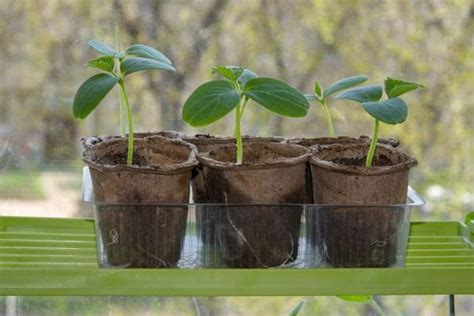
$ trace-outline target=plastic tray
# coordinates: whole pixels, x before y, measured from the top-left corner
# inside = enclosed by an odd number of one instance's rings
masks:
[[[404,267],[411,210],[424,204],[414,190],[408,187],[408,199],[405,204],[393,205],[349,205],[281,204],[254,205],[232,204],[124,204],[95,202],[88,168],[84,167],[83,177],[83,200],[92,204],[94,208],[98,248],[98,263],[101,268],[305,268],[339,267],[350,268],[383,267]]]
[[[135,296],[152,295],[175,296],[236,296],[281,295],[290,296],[333,295],[363,295],[374,294],[385,295],[404,294],[474,294],[474,223],[469,223],[470,227],[458,222],[411,222],[406,264],[405,268],[328,269],[98,269],[93,219],[74,219],[11,217],[0,217],[0,295],[120,295]]]

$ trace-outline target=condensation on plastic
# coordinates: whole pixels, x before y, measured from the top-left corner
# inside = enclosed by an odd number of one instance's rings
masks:
[[[258,205],[224,204],[180,204],[140,205],[94,202],[91,180],[85,167],[83,176],[83,201],[93,204],[95,216],[99,267],[105,268],[305,268],[346,267],[354,268],[373,267],[404,267],[409,230],[411,208],[422,206],[423,202],[409,186],[407,203],[399,205],[316,205],[312,204]]]

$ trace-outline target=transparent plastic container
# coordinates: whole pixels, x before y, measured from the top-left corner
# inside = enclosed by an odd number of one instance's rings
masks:
[[[250,205],[234,204],[220,205],[216,204],[210,205],[196,204],[195,209],[197,221],[197,230],[199,254],[199,266],[210,268],[264,268],[287,267],[303,267],[304,261],[304,238],[302,221],[303,217],[304,205],[287,204],[283,205]]]
[[[408,200],[406,204],[394,205],[305,205],[306,236],[305,267],[355,268],[404,267],[409,233],[411,209],[425,204],[411,187],[408,187]]]
[[[85,167],[83,186],[83,200],[94,206],[99,267],[104,268],[311,268],[338,267],[358,268],[367,267],[404,267],[409,230],[410,215],[412,208],[420,206],[424,203],[413,190],[409,187],[407,204],[397,205],[316,205],[312,204],[256,205],[230,204],[171,204],[147,205],[102,203],[94,201],[91,182]]]

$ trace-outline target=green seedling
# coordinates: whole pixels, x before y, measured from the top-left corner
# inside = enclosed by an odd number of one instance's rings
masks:
[[[358,75],[356,76],[348,77],[333,83],[328,87],[324,90],[319,81],[315,81],[313,90],[313,94],[309,94],[305,95],[308,100],[317,100],[321,105],[325,114],[327,123],[328,133],[329,137],[335,137],[335,133],[332,116],[327,104],[328,97],[332,95],[337,92],[353,87],[362,83],[366,81],[368,77],[364,75]]]
[[[282,81],[272,78],[258,77],[256,73],[244,67],[230,66],[217,66],[212,69],[212,73],[218,73],[226,79],[210,81],[199,86],[188,98],[185,102],[182,113],[183,120],[193,127],[202,127],[213,123],[219,120],[235,109],[235,122],[234,135],[236,139],[236,164],[242,164],[243,158],[241,131],[241,121],[248,102],[252,100],[272,112],[287,117],[305,117],[309,108],[309,103],[301,92]]]
[[[413,90],[425,87],[420,84],[409,82],[388,77],[384,82],[384,88],[387,98],[386,100],[380,101],[383,93],[383,87],[376,85],[372,85],[354,88],[338,94],[335,98],[355,101],[361,103],[366,112],[374,118],[374,127],[371,142],[365,164],[367,168],[371,168],[377,144],[379,126],[380,122],[392,125],[403,123],[406,119],[408,114],[408,109],[406,104],[399,96]]]
[[[75,95],[73,103],[73,114],[75,118],[84,119],[95,110],[100,103],[117,83],[119,87],[120,125],[121,135],[125,137],[125,119],[122,119],[126,111],[128,130],[128,141],[127,164],[130,165],[133,163],[133,135],[134,131],[133,124],[132,112],[125,84],[125,77],[138,71],[159,69],[164,70],[175,71],[173,64],[164,54],[153,48],[142,44],[136,44],[132,45],[125,50],[117,51],[103,43],[95,40],[87,42],[91,48],[98,52],[101,56],[88,62],[86,65],[101,70],[102,72],[91,77],[82,83]]]

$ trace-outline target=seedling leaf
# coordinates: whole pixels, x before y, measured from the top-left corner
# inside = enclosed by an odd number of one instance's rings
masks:
[[[131,46],[126,50],[126,54],[131,55],[138,57],[152,59],[172,66],[173,65],[170,59],[165,55],[156,49],[146,45],[140,44],[135,44]]]
[[[97,58],[90,61],[86,64],[87,66],[100,69],[111,73],[113,72],[114,64],[114,58],[111,56],[101,56]]]
[[[364,102],[363,105],[364,109],[372,116],[376,119],[382,122],[393,125],[401,123],[405,121],[408,113],[407,106],[403,100],[399,98],[393,98],[378,102]]]
[[[319,81],[315,81],[313,91],[316,98],[320,101],[322,101],[323,97],[323,89],[320,84]]]
[[[368,79],[368,77],[364,75],[356,75],[358,76],[354,76],[343,79],[332,84],[325,90],[323,96],[327,97],[339,91],[355,86],[364,82]]]
[[[419,88],[424,88],[424,86],[420,84],[391,78],[392,77],[387,77],[385,81],[384,82],[385,87],[385,91],[388,97],[390,98],[394,98],[411,91],[415,90]]]
[[[358,87],[343,92],[337,95],[334,99],[345,99],[354,101],[362,103],[365,102],[374,102],[378,101],[382,97],[383,91],[382,87],[375,85],[370,85],[368,86]]]
[[[234,82],[236,82],[242,73],[244,69],[244,68],[236,66],[215,66],[211,69],[211,73],[213,74],[217,73]]]
[[[104,43],[96,40],[90,40],[89,42],[88,40],[88,45],[93,49],[99,53],[106,56],[110,56],[114,57],[117,52],[115,50]]]
[[[218,80],[205,83],[197,88],[188,98],[185,102],[182,112],[183,120],[194,127],[206,126],[217,121],[226,115],[234,109],[240,101],[240,94],[236,91],[232,82],[224,80]]]
[[[91,77],[84,82],[79,88],[74,98],[73,105],[73,113],[74,117],[82,119],[86,118],[99,104],[118,81],[117,77],[105,73],[101,73]]]
[[[245,68],[237,80],[241,87],[244,87],[247,82],[251,79],[257,78],[258,76],[256,73],[250,70]]]
[[[124,75],[128,75],[132,73],[145,70],[158,69],[173,71],[177,70],[173,66],[153,59],[143,58],[128,58],[121,63],[121,70]]]
[[[283,116],[292,117],[303,117],[306,115],[309,108],[309,104],[307,100],[301,92],[282,81],[275,79],[262,77],[249,80],[244,87],[243,94],[272,112]]]

